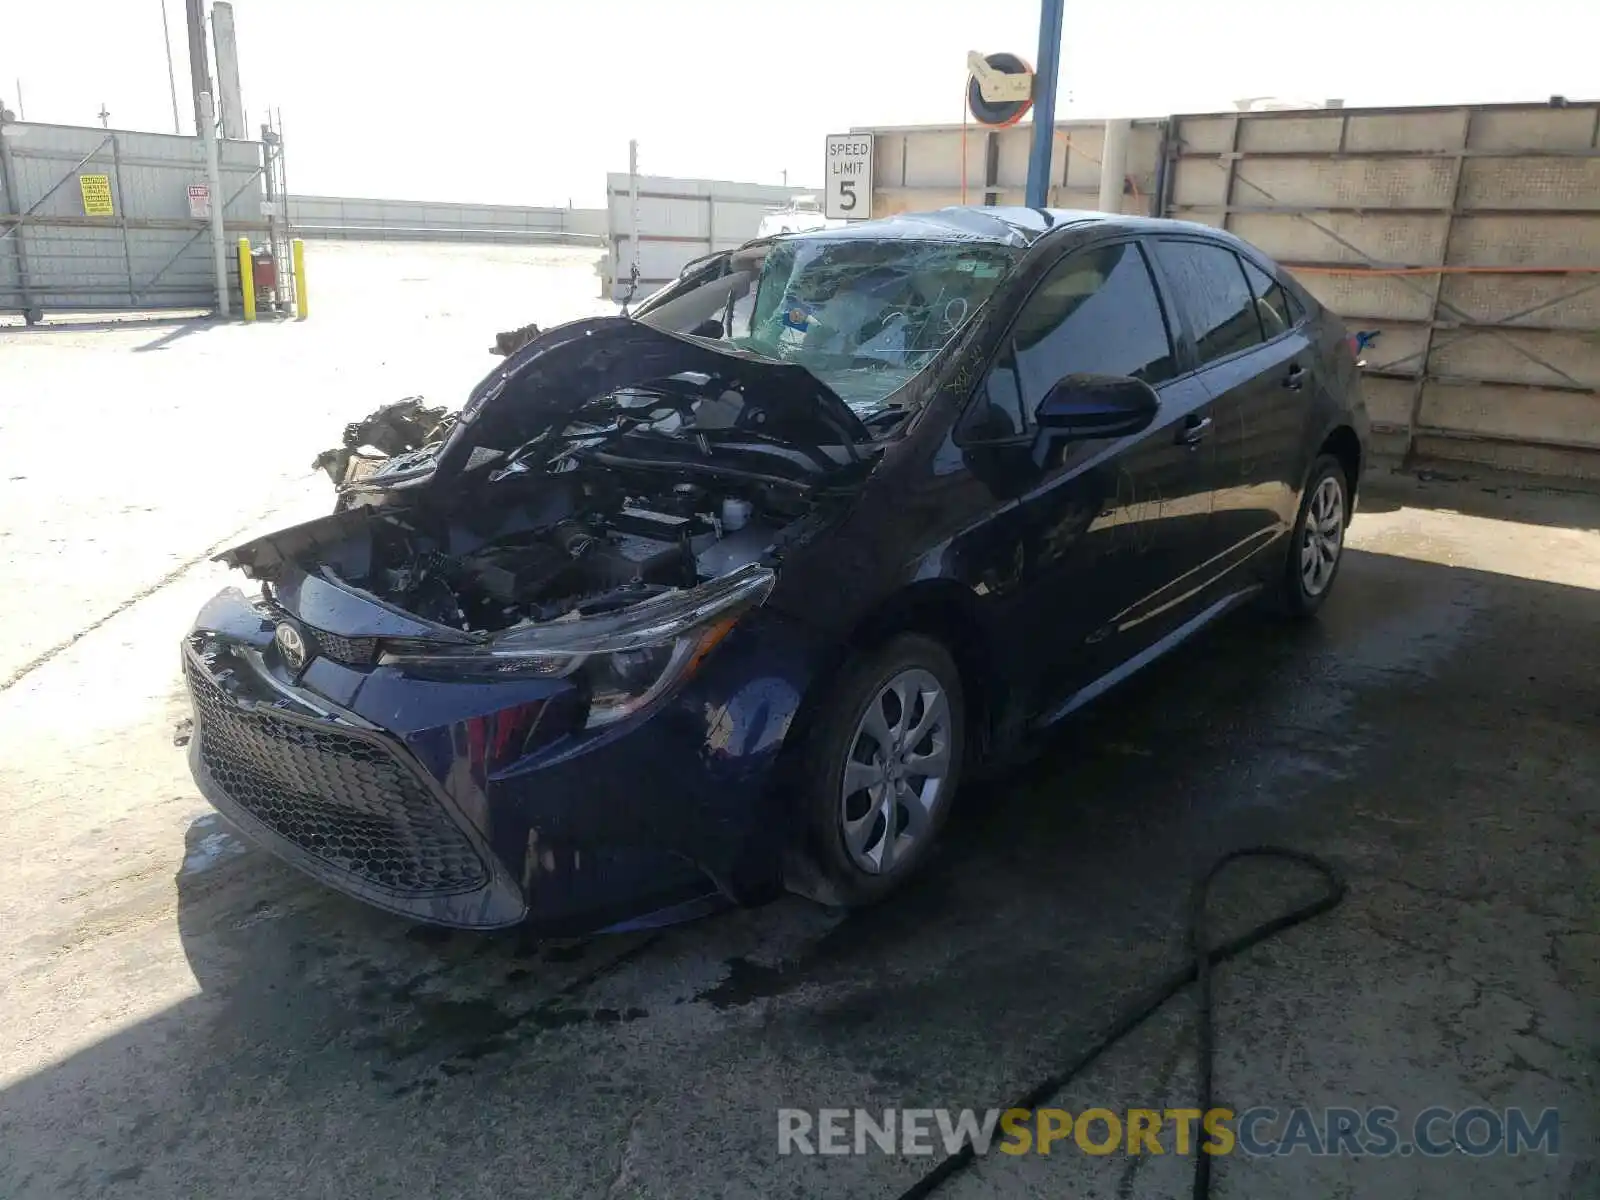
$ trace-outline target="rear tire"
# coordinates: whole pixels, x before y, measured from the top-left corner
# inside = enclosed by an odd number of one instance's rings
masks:
[[[796,790],[803,843],[789,871],[790,888],[826,904],[854,908],[876,903],[903,884],[925,860],[947,819],[963,764],[965,707],[958,668],[942,644],[922,635],[902,633],[847,668],[822,702],[802,760]]]
[[[1333,589],[1343,557],[1345,534],[1350,518],[1349,483],[1342,463],[1335,456],[1323,454],[1314,461],[1282,567],[1268,594],[1273,609],[1291,618],[1306,618],[1316,613]]]

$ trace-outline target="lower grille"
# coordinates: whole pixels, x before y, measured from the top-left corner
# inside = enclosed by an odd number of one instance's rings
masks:
[[[415,773],[386,748],[334,728],[309,725],[282,717],[267,708],[242,708],[193,662],[187,664],[187,676],[196,711],[200,761],[225,796],[274,832],[337,871],[399,896],[441,895],[473,890],[487,882],[487,872],[476,850]]]

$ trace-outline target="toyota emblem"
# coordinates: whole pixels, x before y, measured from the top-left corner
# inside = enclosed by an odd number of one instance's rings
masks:
[[[306,639],[299,628],[291,622],[283,621],[276,626],[274,638],[285,663],[293,672],[298,672],[304,668],[309,657]]]

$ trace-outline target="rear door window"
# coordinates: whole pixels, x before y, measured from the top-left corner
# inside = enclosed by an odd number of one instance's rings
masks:
[[[1155,244],[1155,255],[1181,306],[1187,313],[1196,341],[1201,366],[1262,343],[1263,329],[1256,310],[1256,303],[1239,257],[1224,247],[1196,242],[1158,240]]]

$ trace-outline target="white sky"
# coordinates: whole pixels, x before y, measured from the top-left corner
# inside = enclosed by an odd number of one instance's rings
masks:
[[[1038,0],[454,0],[235,0],[245,106],[255,129],[269,103],[283,112],[290,189],[295,192],[523,204],[602,204],[605,171],[626,170],[628,138],[639,138],[643,172],[773,182],[820,184],[824,134],[859,125],[959,122],[968,49],[1009,50],[1032,61],[1037,53]],[[1067,2],[1058,117],[1132,116],[1225,109],[1242,96],[1343,97],[1351,105],[1592,99],[1600,94],[1600,0],[1342,0],[1338,4],[1282,0]],[[104,102],[114,127],[172,131],[159,0],[6,0],[0,31],[0,95],[15,109],[19,77],[26,119],[93,125]],[[191,132],[183,0],[167,0],[184,132]]]

